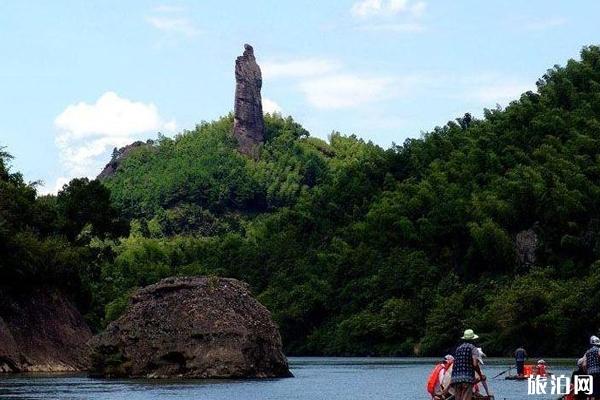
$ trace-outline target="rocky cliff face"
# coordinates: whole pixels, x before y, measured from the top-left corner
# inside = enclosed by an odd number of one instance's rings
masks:
[[[88,365],[88,349],[86,344],[92,335],[90,330],[79,313],[71,303],[58,292],[45,289],[36,289],[31,291],[15,293],[0,289],[0,372],[70,372],[84,370]]]
[[[196,277],[192,278],[168,278],[138,291],[133,297],[124,315],[109,325],[106,330],[91,341],[92,355],[92,375],[107,377],[138,377],[161,378],[173,377],[196,378],[257,378],[290,376],[287,361],[282,352],[281,338],[268,310],[250,295],[247,285],[234,279]]]
[[[116,147],[114,150],[110,162],[108,163],[97,177],[99,179],[105,179],[110,177],[114,175],[122,161],[134,150],[141,147],[151,146],[155,143],[151,139],[145,142],[141,141],[137,141],[118,149]]]
[[[238,141],[240,152],[252,156],[256,157],[257,146],[264,141],[264,124],[261,95],[262,79],[261,71],[259,66],[256,62],[252,46],[245,44],[245,50],[242,56],[237,58],[235,67],[236,87],[234,107],[234,125],[233,132]]]

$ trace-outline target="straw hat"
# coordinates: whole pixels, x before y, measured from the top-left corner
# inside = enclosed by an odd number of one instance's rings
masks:
[[[465,330],[462,338],[460,339],[467,340],[474,340],[478,338],[479,338],[479,336],[475,334],[473,330],[472,329],[469,329]],[[599,345],[600,343],[600,338],[599,340]]]

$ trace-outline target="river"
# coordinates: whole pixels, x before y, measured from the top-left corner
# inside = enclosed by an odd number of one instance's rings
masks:
[[[434,359],[414,358],[290,358],[291,369],[296,378],[281,379],[236,381],[232,380],[198,381],[98,380],[88,378],[84,375],[37,375],[29,374],[0,376],[0,399],[121,400],[153,400],[174,399],[231,400],[365,400],[379,399],[410,400],[428,399],[425,389],[425,382],[434,363]],[[490,388],[495,395],[496,400],[509,399],[557,399],[557,395],[527,395],[527,381],[509,381],[500,378],[489,380]],[[509,360],[489,359],[484,367],[484,371],[490,378],[506,369]],[[549,360],[555,374],[570,374],[570,367],[565,361]]]

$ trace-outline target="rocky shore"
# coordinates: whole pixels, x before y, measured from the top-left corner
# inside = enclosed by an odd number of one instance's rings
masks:
[[[0,372],[74,372],[86,369],[89,363],[87,343],[93,335],[81,315],[73,305],[61,292],[43,288],[36,288],[31,290],[15,292],[7,289],[0,289]]]

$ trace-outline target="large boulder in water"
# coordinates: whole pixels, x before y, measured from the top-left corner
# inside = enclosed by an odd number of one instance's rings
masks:
[[[46,288],[31,288],[27,290],[14,290],[0,287],[0,372],[72,372],[84,370],[88,365],[88,349],[86,344],[93,335],[81,315],[69,300],[59,291]]]
[[[252,297],[246,284],[234,279],[211,277],[180,277],[165,279],[156,284],[141,289],[134,294],[124,315],[109,325],[106,330],[90,341],[92,352],[91,375],[104,377],[189,378],[259,378],[291,376],[282,348],[281,338],[268,310]]]

